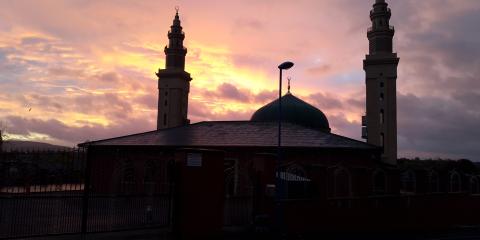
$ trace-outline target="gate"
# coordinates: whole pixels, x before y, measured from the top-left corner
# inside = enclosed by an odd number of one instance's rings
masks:
[[[246,227],[252,224],[253,220],[253,200],[254,186],[251,174],[251,169],[245,166],[237,159],[225,159],[225,167],[224,171],[225,181],[224,216],[224,227]]]

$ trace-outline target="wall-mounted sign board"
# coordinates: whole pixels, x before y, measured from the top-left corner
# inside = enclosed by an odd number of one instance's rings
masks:
[[[201,167],[202,165],[202,154],[200,153],[188,153],[187,156],[187,166],[190,167]]]

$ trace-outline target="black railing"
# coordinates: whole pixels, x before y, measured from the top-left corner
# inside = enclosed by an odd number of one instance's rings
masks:
[[[169,226],[171,217],[171,195],[167,192],[155,191],[148,187],[153,184],[146,181],[145,191],[138,191],[134,193],[117,193],[113,191],[109,193],[101,193],[86,191],[85,186],[92,186],[92,181],[86,181],[85,177],[91,169],[87,169],[87,160],[85,152],[79,148],[66,151],[49,152],[43,151],[0,152],[0,239],[18,238],[42,236],[115,231]],[[158,186],[168,185],[168,183],[159,183]],[[96,169],[95,174],[103,170]],[[111,179],[113,186],[116,179]]]
[[[232,197],[226,197],[224,204],[224,226],[247,226],[251,224],[253,220],[253,197],[249,196],[239,197],[236,196]]]

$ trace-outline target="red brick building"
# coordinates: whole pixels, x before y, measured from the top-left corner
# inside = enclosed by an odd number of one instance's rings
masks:
[[[399,60],[392,51],[393,27],[388,25],[391,13],[384,0],[376,0],[370,15],[372,26],[367,33],[370,43],[369,54],[364,62],[367,92],[367,113],[364,130],[367,143],[331,133],[328,120],[322,111],[296,97],[289,92],[282,97],[282,141],[280,151],[278,145],[278,99],[257,110],[249,121],[209,121],[190,124],[187,117],[188,99],[191,77],[185,70],[185,56],[187,51],[182,44],[185,36],[177,13],[168,34],[169,45],[165,47],[166,67],[158,71],[159,83],[159,93],[157,130],[148,132],[80,144],[88,149],[88,158],[90,173],[90,190],[92,194],[166,194],[171,197],[173,225],[177,232],[200,235],[220,232],[223,227],[259,225],[259,219],[263,219],[271,225],[275,225],[273,219],[282,218],[286,231],[307,232],[331,229],[367,229],[436,226],[446,226],[462,221],[446,220],[472,211],[476,199],[458,195],[454,197],[400,197],[400,184],[416,184],[409,181],[409,175],[401,176],[406,180],[401,182],[396,160],[396,69]],[[442,207],[445,215],[440,217],[435,207]],[[280,212],[276,208],[279,204],[283,207]],[[463,203],[452,208],[452,203]],[[467,222],[471,218],[461,218]]]

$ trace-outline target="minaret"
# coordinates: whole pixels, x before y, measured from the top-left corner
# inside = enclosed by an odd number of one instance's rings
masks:
[[[393,27],[388,24],[391,16],[391,12],[385,0],[376,0],[370,13],[370,18],[372,22],[372,26],[368,30],[367,36],[369,41],[369,53],[363,63],[366,74],[366,115],[362,120],[362,137],[367,139],[367,143],[383,147],[382,161],[391,164],[396,164],[397,160],[397,132],[396,99],[396,90],[397,68],[399,61],[396,53],[393,53],[392,44],[393,37],[395,32]]]
[[[164,50],[166,57],[166,64],[165,69],[159,69],[158,73],[156,73],[158,80],[159,95],[158,102],[157,129],[169,128],[188,124],[189,120],[187,119],[188,103],[188,97],[191,78],[189,73],[184,70],[185,66],[185,58],[187,50],[183,45],[183,41],[185,37],[178,14],[178,6],[176,9],[176,14],[171,29],[168,33],[169,43]]]

